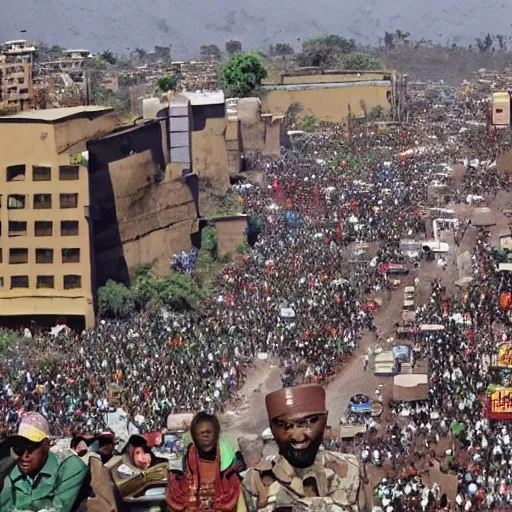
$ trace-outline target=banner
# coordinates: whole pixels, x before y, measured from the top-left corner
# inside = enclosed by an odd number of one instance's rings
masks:
[[[501,368],[505,368],[512,369],[512,343],[503,343],[498,346],[498,353],[497,366]]]
[[[493,419],[512,420],[512,388],[500,387],[490,394],[489,415],[489,419]]]

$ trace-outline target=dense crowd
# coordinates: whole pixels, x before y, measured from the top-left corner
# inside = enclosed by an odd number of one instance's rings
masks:
[[[30,342],[39,356],[37,361],[21,355],[0,362],[0,422],[5,436],[13,431],[21,411],[38,410],[48,418],[56,435],[85,430],[100,431],[117,392],[132,421],[144,432],[161,428],[168,413],[204,410],[218,413],[238,390],[252,361],[263,353],[279,359],[284,366],[306,374],[314,382],[324,382],[355,349],[364,329],[375,330],[371,310],[362,306],[372,290],[388,289],[391,283],[379,269],[382,264],[405,260],[398,247],[401,237],[426,237],[426,210],[429,185],[443,163],[479,159],[465,175],[460,188],[453,193],[451,200],[462,201],[470,194],[491,198],[505,184],[491,163],[509,143],[508,136],[468,122],[485,120],[485,106],[479,99],[464,98],[455,90],[443,97],[444,116],[434,100],[411,103],[409,126],[366,125],[324,129],[291,142],[280,158],[259,158],[265,184],[236,188],[246,212],[263,220],[264,227],[254,247],[244,255],[240,265],[226,268],[216,282],[216,291],[197,312],[175,313],[165,311],[137,314],[127,321],[101,320],[96,328],[80,333],[63,331],[56,336],[34,331]],[[430,399],[426,404],[398,407],[386,428],[391,435],[371,443],[395,465],[407,461],[410,454],[424,453],[428,460],[438,460],[431,447],[450,433],[456,440],[454,453],[441,458],[444,469],[458,476],[460,510],[474,510],[512,504],[512,450],[509,424],[492,424],[482,418],[478,395],[491,384],[490,361],[495,343],[494,323],[505,320],[497,305],[499,293],[506,288],[497,271],[497,256],[484,236],[479,237],[473,253],[473,282],[463,298],[452,300],[447,316],[440,287],[434,283],[430,300],[418,313],[418,322],[445,324],[445,331],[423,339],[430,370]],[[383,507],[414,492],[418,503],[431,496],[407,478],[416,478],[416,473],[390,485],[383,485],[378,499]],[[358,265],[354,249],[361,242],[378,246],[372,266]],[[448,319],[455,312],[471,317],[472,327]],[[445,197],[440,197],[437,206],[446,206]],[[284,309],[293,311],[292,315],[281,314]]]

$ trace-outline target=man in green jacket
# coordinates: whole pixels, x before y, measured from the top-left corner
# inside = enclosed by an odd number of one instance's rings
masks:
[[[5,479],[3,489],[0,494],[0,511],[9,512],[15,509],[23,510],[38,511],[45,508],[53,508],[57,512],[73,512],[76,507],[76,501],[82,487],[83,481],[88,469],[87,465],[77,456],[71,454],[59,459],[54,453],[50,452],[49,425],[43,416],[33,411],[22,415],[18,429],[18,433],[7,440],[11,447],[11,453],[18,457],[16,466]]]

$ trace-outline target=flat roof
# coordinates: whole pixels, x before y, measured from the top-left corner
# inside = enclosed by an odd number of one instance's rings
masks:
[[[205,105],[224,104],[225,100],[224,91],[215,91],[213,92],[181,92],[181,96],[182,95],[189,99],[191,106]]]
[[[51,123],[84,114],[90,114],[105,113],[114,110],[110,107],[98,106],[79,106],[77,107],[69,107],[49,109],[28,111],[23,112],[13,115],[0,117],[0,123],[25,122],[34,122]]]

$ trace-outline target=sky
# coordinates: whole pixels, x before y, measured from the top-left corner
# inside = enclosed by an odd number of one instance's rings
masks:
[[[119,54],[128,54],[135,48],[151,49],[156,45],[172,45],[173,59],[185,59],[199,56],[199,47],[204,44],[217,44],[222,50],[226,41],[232,39],[241,40],[244,49],[259,49],[278,42],[287,42],[298,49],[302,40],[315,35],[334,33],[351,38],[362,44],[376,44],[386,31],[400,30],[410,32],[413,39],[425,38],[444,43],[468,44],[488,32],[512,37],[512,0],[316,0],[312,1],[288,0],[152,0],[145,2],[138,0],[24,0],[11,1],[1,0],[0,41],[23,39],[61,45],[69,49],[85,48],[93,52],[109,49]]]

